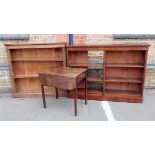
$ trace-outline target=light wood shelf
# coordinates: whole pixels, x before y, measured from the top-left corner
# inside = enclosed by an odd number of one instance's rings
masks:
[[[32,75],[16,75],[13,77],[14,79],[25,78],[38,78],[38,75],[36,74]]]
[[[105,67],[109,68],[107,67],[111,68],[110,67],[116,68],[119,67],[123,68],[121,67],[126,68],[144,68],[144,65],[142,64],[138,64],[134,63],[136,64],[132,63],[123,63],[125,64],[121,63],[120,64],[118,63],[107,63],[106,62]]]
[[[141,93],[136,91],[124,90],[116,90],[106,89],[105,91],[105,95],[111,95],[116,96],[114,95],[121,96],[133,96],[140,97]]]
[[[103,83],[103,79],[100,78],[88,77],[87,80],[89,82],[102,83]]]
[[[143,82],[142,79],[136,78],[130,78],[116,77],[109,77],[111,78],[107,78],[106,77],[105,82],[117,82],[130,83],[142,83]]]
[[[26,58],[28,59],[24,58],[18,59],[20,58],[16,59],[18,58],[10,60],[13,61],[17,62],[16,61],[18,62],[19,60],[19,62],[22,61],[32,62],[31,61],[33,62],[37,61],[38,63],[38,61],[42,62],[49,61],[61,61],[59,62],[64,61],[60,58],[43,58],[45,59],[41,58]]]

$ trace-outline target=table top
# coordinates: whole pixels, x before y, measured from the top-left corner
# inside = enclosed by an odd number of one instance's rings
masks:
[[[78,68],[64,67],[66,68],[53,68],[52,71],[45,72],[41,72],[41,73],[46,74],[54,75],[62,77],[70,77],[75,78],[79,75],[87,70],[88,69]]]

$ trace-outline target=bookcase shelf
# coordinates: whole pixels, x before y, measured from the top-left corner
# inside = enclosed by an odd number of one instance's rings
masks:
[[[102,83],[103,83],[103,79],[99,78],[92,77],[88,77],[87,80],[89,82]]]
[[[94,64],[88,63],[72,63],[68,65],[71,67],[85,67],[90,68],[88,67],[92,68],[97,69],[102,69],[103,68],[103,64],[97,63],[92,63]]]
[[[19,58],[17,59],[18,58],[10,60],[14,62],[15,60],[15,62],[18,61],[16,62],[20,61],[19,62],[23,61],[32,62],[39,62],[37,61],[41,62],[45,62],[48,61],[46,62],[51,61],[58,61],[62,62],[63,60],[64,59],[56,58],[51,59],[53,58],[44,58],[46,59],[40,58],[31,58],[27,59],[29,58],[25,59]]]
[[[117,82],[130,83],[143,83],[142,79],[136,78],[130,78],[116,77],[109,77],[111,78],[107,78],[106,77],[105,82]]]
[[[106,63],[105,65],[108,69],[108,67],[111,68],[109,67],[116,68],[121,68],[119,67],[124,68],[144,68],[144,64],[140,64],[139,62],[139,64],[133,63],[123,63],[125,64],[121,63]]]
[[[105,91],[106,95],[119,96],[129,96],[130,95],[131,96],[140,97],[140,93],[136,91],[120,90],[114,90],[106,89]]]
[[[23,78],[38,78],[38,77],[37,73],[36,75],[19,75],[13,76],[14,79]]]

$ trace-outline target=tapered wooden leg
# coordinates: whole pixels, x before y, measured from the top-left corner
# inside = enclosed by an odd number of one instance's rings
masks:
[[[58,88],[55,88],[56,95],[56,99],[58,99]]]
[[[44,87],[45,86],[41,85],[42,94],[43,104],[44,108],[46,108],[46,103],[45,96]]]
[[[74,106],[75,116],[77,116],[77,85],[74,91]]]
[[[85,105],[87,105],[87,79],[85,77]]]

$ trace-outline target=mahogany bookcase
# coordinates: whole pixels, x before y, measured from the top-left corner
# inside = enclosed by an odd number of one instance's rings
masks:
[[[38,77],[38,72],[48,71],[52,71],[53,68],[61,67],[65,67],[66,65],[65,44],[66,43],[44,44],[46,43],[41,44],[25,43],[19,43],[15,44],[6,44],[7,53],[9,66],[10,70],[10,74],[12,86],[13,97],[32,97],[41,96],[41,92],[40,85]],[[46,95],[50,95],[54,96],[55,94],[55,89],[50,87],[45,87],[46,93]],[[66,92],[62,91],[58,91],[60,96],[64,96]]]
[[[119,101],[122,102],[139,102],[139,103],[143,102],[144,87],[145,77],[146,70],[147,56],[149,45],[145,44],[136,45],[132,44],[133,45],[89,45],[91,46],[85,45],[81,45],[67,46],[66,51],[67,49],[67,66],[72,67],[80,67],[88,69],[88,77],[87,81],[88,83],[88,99],[97,100]],[[88,52],[92,52],[90,51],[99,52],[97,51],[103,52],[103,63],[97,63],[99,62],[93,63],[89,62]],[[80,84],[78,91],[78,98],[84,98],[84,91],[83,84]],[[100,70],[100,75],[96,71],[96,75],[92,74],[92,71],[89,70]],[[73,97],[73,92],[69,90],[68,95],[69,97]],[[94,83],[94,87],[90,86]]]

